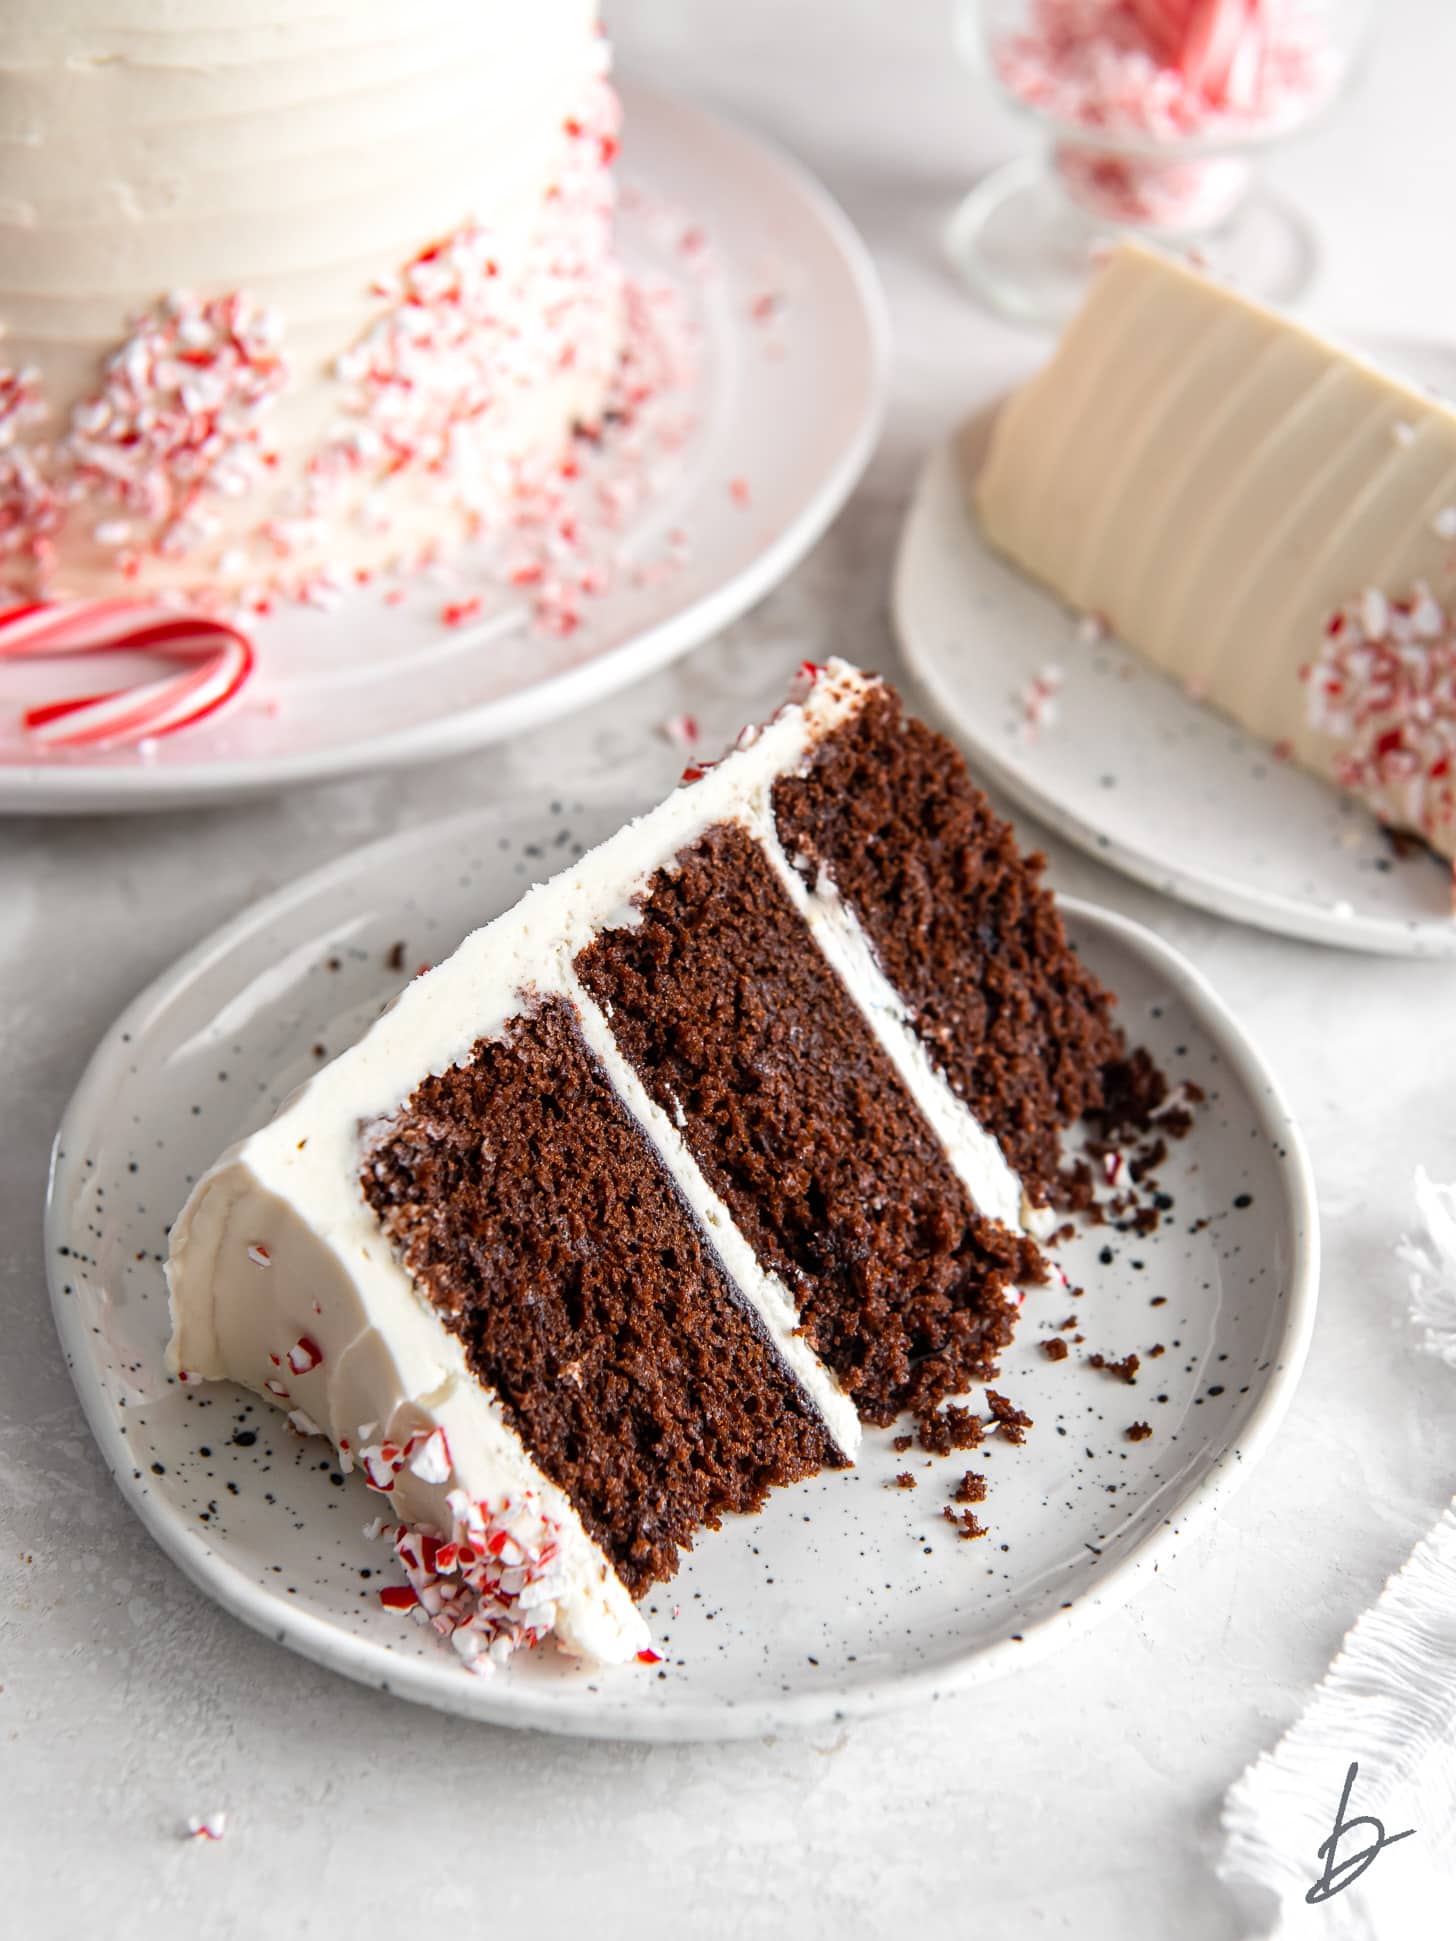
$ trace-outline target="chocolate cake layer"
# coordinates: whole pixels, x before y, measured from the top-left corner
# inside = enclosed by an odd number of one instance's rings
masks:
[[[606,931],[576,959],[577,975],[608,1016],[616,1041],[654,1099],[678,1126],[695,1159],[764,1264],[779,1274],[798,1301],[807,1337],[871,1423],[885,1424],[906,1408],[924,1408],[986,1376],[1013,1329],[1012,1284],[1043,1278],[1044,1267],[1032,1243],[979,1215],[861,1014],[821,955],[761,849],[736,822],[710,829],[650,881],[636,927]]]
[[[759,1505],[769,1489],[843,1460],[726,1276],[655,1155],[582,1042],[565,1001],[552,999],[511,1023],[502,1039],[478,1043],[469,1061],[423,1081],[371,1154],[362,1188],[414,1279],[460,1338],[472,1370],[500,1399],[510,1422],[542,1470],[566,1492],[633,1595],[672,1572],[697,1529]]]
[[[812,876],[822,864],[870,938],[883,969],[907,1006],[930,1056],[1037,1198],[1044,1198],[1057,1172],[1059,1130],[1102,1103],[1103,1069],[1122,1055],[1122,1040],[1111,1019],[1112,999],[1086,971],[1069,945],[1053,900],[1040,883],[1043,858],[1019,854],[1011,826],[997,818],[951,742],[905,714],[893,691],[877,686],[852,720],[823,739],[806,774],[779,778],[772,793],[777,826],[786,853]]]

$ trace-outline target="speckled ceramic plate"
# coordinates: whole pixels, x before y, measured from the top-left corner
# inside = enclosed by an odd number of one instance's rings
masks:
[[[994,413],[992,407],[932,455],[922,475],[901,541],[893,595],[896,624],[907,659],[956,730],[982,776],[1069,839],[1137,879],[1221,915],[1305,939],[1389,954],[1456,956],[1450,870],[1422,848],[1398,856],[1370,813],[1325,783],[1273,757],[1271,751],[1114,640],[1083,642],[1066,608],[987,547],[965,505],[961,481],[979,469]],[[1456,397],[1456,352],[1426,343],[1369,345],[1385,361]],[[1051,669],[1062,685],[1040,727],[1028,722],[1026,698]]]
[[[827,193],[791,157],[690,104],[627,81],[619,241],[627,266],[649,282],[673,286],[700,337],[696,372],[669,414],[688,423],[686,438],[653,456],[642,503],[603,549],[613,566],[609,590],[582,604],[582,624],[560,636],[531,623],[528,595],[503,591],[494,542],[402,584],[400,604],[385,604],[377,587],[351,593],[330,613],[292,607],[254,626],[259,671],[237,702],[214,720],[140,750],[84,751],[38,759],[18,722],[22,707],[95,685],[94,668],[22,661],[0,669],[0,810],[69,813],[179,807],[455,754],[538,726],[630,684],[709,638],[779,583],[825,529],[868,462],[882,418],[888,358],[883,299],[863,243]]]
[[[1060,1287],[1032,1291],[999,1387],[1036,1422],[1023,1447],[990,1442],[969,1461],[989,1477],[988,1537],[961,1542],[941,1514],[969,1460],[894,1451],[889,1433],[871,1433],[858,1468],[777,1493],[764,1513],[707,1536],[673,1581],[645,1600],[664,1665],[590,1673],[545,1650],[484,1681],[464,1670],[440,1639],[379,1606],[377,1589],[392,1578],[389,1548],[361,1534],[378,1507],[358,1476],[339,1477],[322,1442],[295,1438],[277,1413],[230,1385],[181,1388],[163,1378],[165,1232],[196,1174],[317,1064],[360,1032],[400,982],[389,955],[402,940],[408,964],[437,959],[559,862],[618,827],[630,804],[547,805],[416,830],[341,861],[250,910],[195,950],[129,1008],[100,1046],[58,1133],[48,1214],[49,1276],[61,1338],[92,1427],[124,1494],[159,1542],[197,1584],[253,1627],[356,1679],[465,1716],[581,1734],[663,1739],[750,1735],[939,1697],[1068,1642],[1138,1585],[1250,1470],[1292,1394],[1312,1324],[1317,1274],[1316,1209],[1303,1148],[1268,1071],[1198,973],[1144,929],[1083,904],[1064,905],[1090,965],[1119,992],[1125,1025],[1174,1075],[1206,1089],[1195,1129],[1158,1171],[1173,1205],[1155,1236],[1097,1230],[1061,1251],[1080,1301]],[[1055,1364],[1036,1345],[1074,1306],[1085,1341]],[[1135,1387],[1089,1366],[1091,1352],[1144,1357]],[[1133,1444],[1124,1431],[1145,1419],[1154,1433]],[[887,1486],[908,1469],[915,1491]]]

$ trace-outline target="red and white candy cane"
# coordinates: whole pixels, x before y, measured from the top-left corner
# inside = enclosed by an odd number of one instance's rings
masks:
[[[1254,93],[1269,23],[1268,0],[1133,0],[1133,10],[1156,57],[1166,65],[1177,68],[1192,87],[1212,100],[1245,101]]]
[[[38,602],[0,612],[0,660],[140,650],[183,663],[182,671],[132,686],[61,699],[25,710],[21,721],[41,748],[54,749],[121,745],[175,733],[215,714],[239,692],[255,668],[254,650],[248,638],[233,625],[211,616],[169,613],[122,600]]]
[[[1164,65],[1176,65],[1180,59],[1194,0],[1132,0],[1132,11],[1155,57]]]

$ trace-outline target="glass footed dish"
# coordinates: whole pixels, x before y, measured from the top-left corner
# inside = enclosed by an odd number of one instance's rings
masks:
[[[955,211],[945,239],[956,272],[983,301],[1019,320],[1058,326],[1077,308],[1100,247],[1128,232],[1196,253],[1251,294],[1288,304],[1306,287],[1317,261],[1316,235],[1301,211],[1262,182],[1261,163],[1271,150],[1326,119],[1363,66],[1372,21],[1369,0],[954,0],[959,54],[1003,105],[1038,132],[1041,149],[984,177]]]

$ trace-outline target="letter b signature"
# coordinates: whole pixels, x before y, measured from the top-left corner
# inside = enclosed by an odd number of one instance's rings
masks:
[[[1324,1863],[1324,1871],[1305,1894],[1307,1904],[1318,1905],[1350,1886],[1362,1875],[1385,1848],[1413,1835],[1415,1828],[1388,1836],[1382,1821],[1372,1816],[1345,1818],[1358,1768],[1358,1762],[1352,1762],[1348,1769],[1333,1831],[1318,1849],[1318,1856]],[[1337,1853],[1341,1840],[1361,1829],[1369,1829],[1373,1837],[1360,1849],[1337,1861]]]

